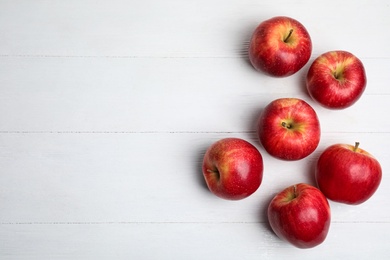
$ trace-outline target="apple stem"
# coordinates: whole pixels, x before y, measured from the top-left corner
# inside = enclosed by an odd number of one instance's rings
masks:
[[[355,145],[353,151],[356,152],[358,148],[360,143],[359,142],[355,142]]]
[[[288,39],[289,39],[293,32],[293,29],[290,29],[288,36],[284,39],[284,42],[287,43]]]
[[[297,189],[296,185],[292,186],[294,187],[294,198],[298,197],[297,196],[296,189]]]

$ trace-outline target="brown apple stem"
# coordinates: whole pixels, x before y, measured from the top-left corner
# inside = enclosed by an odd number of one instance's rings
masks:
[[[293,187],[294,187],[294,198],[298,197],[297,196],[297,191],[296,193],[297,188],[295,184]]]
[[[293,187],[293,190],[291,194],[290,192],[290,197],[289,201],[291,201],[297,198],[297,189],[296,185],[291,186]]]
[[[355,145],[353,151],[356,152],[358,148],[360,143],[359,142],[355,142]]]
[[[284,39],[284,42],[287,43],[288,39],[289,39],[293,32],[293,29],[290,29],[288,36]]]

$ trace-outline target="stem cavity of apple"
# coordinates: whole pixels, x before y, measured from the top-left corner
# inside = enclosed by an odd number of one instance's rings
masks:
[[[282,126],[285,128],[290,129],[292,129],[292,124],[284,122],[282,122]]]
[[[342,69],[336,69],[333,74],[333,75],[335,79],[340,81],[343,80],[344,76],[343,78],[343,74],[341,70]]]
[[[289,33],[285,39],[284,40],[285,43],[287,43],[292,34],[294,30],[292,29],[290,29]]]
[[[338,64],[335,69],[333,73],[333,77],[337,80],[341,82],[345,81],[344,80],[344,72],[343,74],[344,68],[342,64]]]
[[[214,175],[215,175],[218,180],[220,179],[220,174],[218,170],[218,169],[213,170],[209,169],[207,169],[207,173],[208,172]]]

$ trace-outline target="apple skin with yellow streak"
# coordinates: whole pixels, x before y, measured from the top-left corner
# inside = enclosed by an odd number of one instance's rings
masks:
[[[319,143],[321,135],[320,122],[314,109],[304,100],[296,98],[281,98],[273,101],[265,107],[260,116],[258,122],[258,137],[265,150],[271,155],[282,160],[299,160],[304,158],[311,154],[317,147]]]
[[[367,80],[364,65],[356,56],[349,52],[340,50],[337,50],[324,53],[315,59],[309,69],[306,78],[306,83],[307,89],[311,97],[323,106],[329,109],[344,109],[351,106],[359,100],[363,93],[366,87]]]
[[[381,166],[378,160],[368,152],[358,147],[360,143],[356,142],[355,146],[347,144],[334,144],[325,149],[320,156],[316,164],[315,173],[316,180],[319,188],[327,198],[333,201],[346,204],[355,205],[361,204],[371,198],[378,188],[381,182],[382,176],[382,171]]]
[[[202,167],[203,176],[210,191],[218,197],[229,200],[241,200],[251,195],[258,189],[261,184],[263,175],[263,162],[262,155],[256,147],[247,141],[239,138],[224,138],[212,144],[207,150],[204,156]]]
[[[284,77],[292,75],[301,69],[308,61],[311,55],[312,49],[312,44],[310,36],[305,27],[298,21],[292,18],[284,16],[277,16],[261,22],[254,31],[251,38],[249,48],[249,59],[251,63],[256,70],[265,72],[267,74],[276,77]]]

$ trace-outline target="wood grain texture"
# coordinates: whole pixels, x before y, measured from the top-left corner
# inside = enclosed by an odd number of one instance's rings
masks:
[[[284,259],[311,259],[321,257],[332,259],[389,259],[388,245],[390,229],[389,197],[390,183],[386,174],[390,168],[390,125],[386,115],[389,110],[390,54],[389,36],[384,29],[390,27],[390,5],[385,1],[295,1],[219,0],[207,1],[153,0],[135,1],[113,0],[53,1],[1,0],[0,5],[0,252],[0,259]],[[358,206],[348,206],[331,202],[332,222],[328,238],[321,246],[308,250],[299,250],[280,240],[270,229],[265,212],[271,198],[283,188],[301,181],[315,185],[313,171],[316,160],[326,147],[335,143],[352,143],[360,141],[361,147],[374,155],[381,163],[384,175],[377,193],[367,202]],[[257,118],[268,103],[279,97],[299,97],[310,103],[316,110],[321,122],[322,136],[318,149],[305,160],[293,162],[280,161],[268,155],[260,144],[256,135]],[[210,144],[224,137],[238,137],[248,140],[261,151],[265,165],[263,183],[257,192],[245,200],[234,202],[219,199],[208,191],[201,174],[201,164],[204,153]],[[305,24],[313,40],[313,54],[308,64],[296,74],[287,78],[272,78],[255,71],[248,62],[247,47],[252,31],[263,20],[278,15],[288,15]],[[311,62],[321,53],[336,49],[348,50],[360,58],[365,65],[368,81],[364,96],[353,106],[341,111],[328,110],[315,103],[307,94],[304,79]]]
[[[0,240],[2,244],[2,256],[6,259],[109,259],[127,259],[131,258],[144,259],[180,259],[184,257],[190,259],[209,259],[223,257],[227,259],[241,259],[244,255],[245,259],[276,259],[297,258],[311,259],[320,257],[365,259],[367,255],[380,259],[386,259],[387,246],[389,223],[337,223],[333,224],[326,241],[315,249],[301,250],[294,247],[277,238],[267,226],[255,223],[195,223],[191,224],[171,223],[167,224],[153,223],[134,224],[122,223],[106,223],[65,224],[9,225],[0,225]],[[373,237],[383,243],[371,243],[367,244],[367,240],[356,235],[356,229],[363,234]]]
[[[321,107],[311,100],[307,93],[304,81],[305,69],[288,78],[276,79],[255,72],[244,58],[221,59],[205,58],[166,59],[152,58],[117,59],[103,58],[79,58],[5,57],[0,60],[1,110],[0,131],[78,131],[159,132],[182,132],[217,131],[232,132],[253,131],[260,112],[272,99],[283,97],[297,97],[307,100],[317,111],[325,132],[385,132],[390,128],[389,121],[372,117],[371,108],[376,107],[383,109],[388,106],[390,74],[383,70],[390,67],[390,59],[363,59],[367,72],[368,84],[364,95],[352,108],[339,111],[331,111]],[[356,130],[357,122],[364,122]]]

